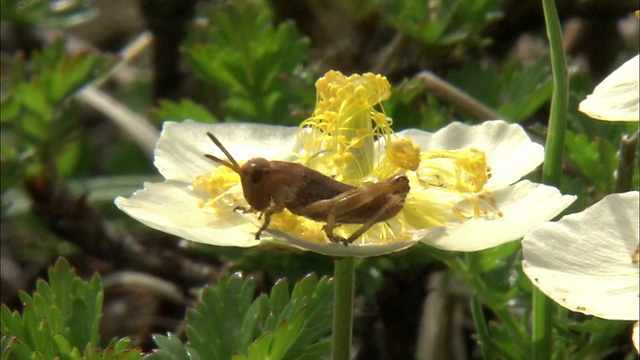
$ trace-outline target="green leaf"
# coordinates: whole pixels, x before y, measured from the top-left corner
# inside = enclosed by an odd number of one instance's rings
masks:
[[[289,302],[290,298],[289,297],[288,282],[284,279],[279,279],[273,287],[269,299],[270,307],[275,314],[281,314]]]
[[[501,106],[498,106],[498,112],[509,119],[518,120],[525,119],[531,116],[543,106],[550,101],[552,89],[552,84],[548,61],[545,57],[541,57],[535,62],[520,69],[515,68],[515,64],[507,62],[506,68],[502,73],[501,82],[502,86],[501,93]]]
[[[35,291],[31,297],[23,291],[18,295],[24,304],[21,314],[16,311],[12,312],[2,304],[2,324],[3,358],[7,354],[12,354],[12,358],[25,359],[39,358],[46,359],[60,358],[65,359],[80,359],[84,353],[87,359],[139,359],[140,349],[130,349],[130,343],[125,339],[118,342],[112,341],[112,346],[103,352],[97,347],[100,342],[98,331],[103,299],[101,279],[95,274],[88,283],[77,277],[75,272],[67,261],[62,258],[48,271],[49,281],[38,280]]]
[[[28,24],[43,26],[69,27],[91,20],[96,14],[96,10],[90,6],[90,1],[73,1],[57,2],[53,3],[49,0],[31,0],[27,1],[7,0],[0,1],[0,13],[3,21],[11,22],[24,25],[30,25]]]
[[[100,57],[92,53],[86,52],[71,54],[66,53],[62,42],[57,42],[51,47],[46,48],[42,53],[36,53],[33,60],[36,67],[37,74],[41,77],[41,84],[50,103],[56,104],[97,78],[104,75],[115,62],[115,60],[104,57]]]
[[[221,279],[219,284],[215,287],[206,288],[201,295],[201,300],[197,307],[189,311],[187,315],[187,335],[192,346],[203,359],[224,359],[231,358],[234,353],[245,349],[249,345],[240,341],[246,338],[240,332],[245,315],[252,303],[255,286],[252,280],[244,281],[239,273],[229,277]]]
[[[7,137],[14,145],[14,154],[32,154],[18,168],[25,176],[28,171],[32,172],[53,166],[57,157],[63,154],[68,156],[60,162],[62,173],[67,174],[76,167],[79,152],[68,151],[74,147],[69,145],[76,141],[78,117],[70,97],[82,88],[98,78],[104,76],[116,60],[86,52],[71,54],[67,53],[64,41],[59,40],[38,51],[34,51],[28,60],[19,55],[14,58],[2,79],[3,86],[2,107],[2,126],[3,142]],[[32,169],[34,163],[40,169]]]
[[[397,131],[409,128],[418,128],[426,130],[436,130],[445,125],[447,120],[451,117],[445,108],[433,100],[435,96],[424,96],[425,90],[423,81],[414,78],[403,82],[393,88],[390,99],[383,104],[385,110],[394,121],[393,127]]]
[[[491,108],[493,108],[506,119],[517,121],[521,121],[531,116],[550,100],[552,85],[546,58],[541,58],[529,66],[520,68],[514,59],[509,59],[501,69],[491,64],[484,66],[476,62],[470,61],[466,62],[461,68],[451,72],[447,77],[450,82]]]
[[[71,345],[67,339],[63,336],[58,334],[54,336],[54,340],[57,347],[57,352],[62,356],[66,357],[70,357],[73,352],[73,349]]]
[[[240,274],[236,274],[222,278],[217,286],[204,289],[199,304],[187,314],[187,335],[190,349],[171,334],[165,336],[155,335],[154,340],[160,349],[148,357],[155,360],[184,359],[269,359],[328,358],[330,349],[330,341],[326,338],[331,329],[332,295],[332,282],[325,278],[319,279],[314,275],[309,275],[297,283],[290,296],[286,280],[280,280],[273,287],[270,296],[262,295],[254,300],[255,285],[252,280],[244,280]]]
[[[178,337],[170,333],[166,336],[155,334],[152,336],[153,340],[159,349],[145,358],[149,360],[191,360],[200,359],[196,351],[190,350],[187,346],[182,343]]]
[[[215,86],[225,98],[222,104],[228,118],[276,123],[294,123],[288,119],[289,102],[309,98],[303,93],[298,92],[287,83],[308,53],[309,43],[301,38],[293,24],[286,22],[275,25],[272,12],[265,1],[240,0],[213,7],[204,15],[209,18],[211,25],[204,44],[195,43],[187,47],[186,54],[197,77],[206,83]]]
[[[176,121],[181,121],[185,119],[192,119],[199,122],[208,123],[213,123],[217,122],[216,117],[209,112],[205,107],[198,104],[186,98],[178,103],[165,100],[160,101],[160,107],[155,109],[151,112],[151,116],[155,119],[162,122],[163,121],[171,120]]]
[[[387,22],[400,31],[407,34],[422,44],[428,46],[441,46],[459,43],[470,38],[476,40],[477,46],[484,44],[478,39],[476,34],[481,34],[484,28],[496,19],[491,14],[499,10],[500,4],[495,0],[485,0],[481,1],[469,0],[461,0],[434,2],[426,0],[386,0],[381,2],[383,12],[386,16]]]
[[[567,130],[565,138],[565,146],[567,150],[566,156],[577,166],[581,173],[603,193],[611,193],[615,184],[614,173],[617,165],[616,150],[614,146],[605,139],[601,138],[592,139],[583,133],[575,133],[571,130]]]
[[[265,334],[252,344],[247,358],[254,359],[259,359],[261,354],[268,354],[270,358],[296,359],[303,356],[309,348],[313,348],[317,351],[331,349],[326,345],[318,345],[330,341],[322,339],[331,331],[332,298],[333,294],[332,287],[332,282],[325,278],[318,280],[315,275],[309,275],[297,283],[286,306],[277,311],[272,308],[272,312],[277,319],[276,328],[271,332]],[[328,351],[323,357],[328,357]],[[276,297],[283,298],[276,293]]]
[[[62,105],[62,101],[92,81],[106,74],[111,67],[115,63],[115,59],[109,58],[86,52],[71,54],[67,53],[64,40],[58,40],[39,51],[35,51],[26,65],[21,55],[17,55],[11,65],[11,71],[6,79],[2,80],[10,85],[7,94],[3,96],[3,107],[7,101],[13,105],[9,114],[17,114],[16,104],[20,104],[24,110],[33,113],[41,120],[54,119],[53,109]]]

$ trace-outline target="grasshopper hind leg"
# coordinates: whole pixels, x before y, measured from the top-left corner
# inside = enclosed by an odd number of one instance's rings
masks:
[[[341,236],[333,234],[333,229],[337,226],[335,223],[335,215],[330,213],[327,219],[327,224],[322,228],[330,241],[343,243],[345,247],[354,242],[354,241],[382,219],[386,214],[389,209],[396,206],[404,201],[404,198],[397,196],[390,196],[390,199],[366,222],[346,239]]]

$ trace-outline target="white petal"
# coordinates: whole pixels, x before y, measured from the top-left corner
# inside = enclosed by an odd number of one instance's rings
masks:
[[[169,181],[160,184],[146,183],[144,189],[136,192],[130,198],[118,197],[115,201],[116,206],[132,217],[150,227],[188,240],[212,245],[223,246],[252,247],[260,244],[253,238],[259,226],[238,213],[214,214],[198,207],[199,198],[193,191],[189,190],[187,184],[173,181]],[[273,229],[268,229],[261,235],[261,240],[284,240],[286,244],[307,251],[311,251],[331,256],[371,257],[399,251],[414,245],[417,241],[400,241],[377,245],[363,245],[353,244],[346,247],[342,244],[328,242],[319,243],[303,240],[281,231]]]
[[[561,305],[571,310],[608,319],[637,320],[639,291],[638,265],[632,262],[633,253],[638,249],[639,232],[638,207],[638,191],[621,194],[612,194],[582,212],[565,216],[559,221],[542,225],[525,236],[523,243],[524,262],[523,267],[526,274],[541,291]]]
[[[241,215],[231,212],[227,216],[215,215],[202,209],[197,205],[200,198],[187,188],[188,184],[170,181],[158,184],[145,183],[144,189],[136,192],[130,198],[118,197],[115,201],[116,206],[129,215],[139,221],[152,228],[175,235],[188,240],[212,245],[225,246],[252,247],[260,243],[254,239],[255,226],[247,222]]]
[[[544,148],[540,145],[532,142],[521,126],[516,124],[509,124],[503,121],[486,121],[479,125],[470,126],[459,123],[452,123],[433,134],[414,129],[402,131],[397,134],[401,137],[408,137],[421,147],[421,151],[448,149],[452,150],[473,147],[486,153],[489,167],[491,167],[492,175],[485,188],[489,190],[499,189],[514,183],[538,167],[544,159]]]
[[[329,256],[342,257],[349,256],[359,258],[363,258],[384,255],[403,250],[415,245],[418,241],[396,241],[385,244],[367,244],[361,245],[357,244],[353,244],[346,246],[340,243],[333,243],[328,241],[325,243],[320,243],[309,241],[294,237],[287,233],[273,229],[268,229],[265,234],[269,233],[273,235],[278,239],[284,239],[286,243],[300,249],[307,251],[311,251]]]
[[[226,159],[224,155],[207,136],[205,132],[211,132],[216,136],[235,159],[240,162],[256,157],[264,157],[268,159],[274,159],[296,149],[297,139],[297,128],[259,124],[237,123],[205,124],[188,120],[181,123],[171,122],[165,122],[155,152],[155,166],[166,179],[187,182],[192,182],[198,176],[219,165],[204,157],[204,154],[211,154]]]
[[[639,105],[639,56],[637,55],[622,65],[596,86],[592,94],[588,95],[579,105],[579,110],[584,113],[593,118],[601,120],[620,121],[639,121],[640,116]]]
[[[496,208],[502,211],[504,215],[495,219],[475,218],[455,226],[440,226],[426,229],[419,232],[422,242],[444,250],[472,252],[486,249],[519,239],[531,229],[555,217],[576,200],[575,196],[560,194],[556,188],[527,181],[521,181],[509,187],[493,192],[496,202]]]

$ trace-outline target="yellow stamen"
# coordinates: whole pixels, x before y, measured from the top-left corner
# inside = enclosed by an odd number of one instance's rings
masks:
[[[487,218],[502,217],[503,213],[495,207],[495,199],[488,190],[482,189],[490,177],[490,169],[487,165],[485,152],[472,148],[467,149],[430,151],[421,153],[421,163],[416,173],[415,182],[411,182],[413,196],[409,197],[405,208],[410,214],[410,225],[420,228],[444,225],[451,225],[466,221],[473,218],[483,217]],[[413,208],[423,210],[423,215],[413,214]]]
[[[491,175],[484,152],[474,148],[420,152],[419,147],[407,138],[398,139],[391,128],[392,119],[386,116],[380,102],[387,99],[390,94],[390,85],[384,76],[370,74],[346,76],[338,72],[331,71],[316,82],[318,97],[313,115],[301,123],[298,133],[301,146],[299,153],[294,154],[297,161],[339,181],[359,186],[365,186],[385,180],[398,174],[406,174],[409,178],[411,190],[406,199],[404,209],[392,219],[376,224],[356,240],[355,244],[382,244],[392,241],[411,239],[411,230],[435,226],[456,224],[478,217],[490,218],[503,215],[495,206],[495,199],[484,187]],[[238,205],[245,206],[246,202],[243,197],[238,175],[226,167],[220,166],[206,174],[197,177],[193,186],[194,190],[204,190],[211,198],[201,202],[200,206],[212,207],[218,212],[232,211]],[[302,239],[323,243],[328,241],[323,230],[323,223],[310,220],[285,210],[273,215],[269,229],[277,229]],[[359,228],[360,224],[336,226],[333,233],[346,238]],[[376,140],[380,146],[375,146]]]
[[[457,191],[464,192],[479,192],[487,182],[490,176],[490,170],[487,165],[485,152],[472,148],[456,150],[443,150],[431,151],[422,153],[421,159],[422,163],[419,172],[424,180],[434,186],[438,186],[450,189],[454,187]]]

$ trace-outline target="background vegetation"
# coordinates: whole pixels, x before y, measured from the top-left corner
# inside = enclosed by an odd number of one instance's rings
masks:
[[[332,259],[314,254],[267,253],[259,249],[220,248],[186,243],[138,224],[116,209],[112,199],[138,189],[143,181],[158,180],[150,155],[162,121],[191,118],[203,122],[254,122],[295,125],[310,115],[315,101],[314,81],[330,69],[350,73],[375,72],[387,76],[393,85],[392,98],[383,105],[396,131],[409,127],[433,131],[453,121],[472,123],[498,118],[523,125],[535,139],[544,139],[552,83],[541,4],[537,1],[460,0],[448,1],[382,0],[321,1],[253,0],[219,1],[175,0],[97,1],[2,0],[1,222],[3,358],[27,358],[36,350],[41,358],[135,358],[158,347],[153,359],[229,358],[237,348],[216,347],[222,353],[210,354],[202,338],[218,332],[238,335],[225,342],[249,349],[243,356],[254,359],[268,353],[277,358],[317,358],[326,353],[331,291],[326,275],[331,275]],[[424,348],[441,349],[430,358],[463,359],[481,356],[469,310],[470,287],[434,257],[434,250],[418,245],[405,253],[360,261],[357,266],[358,285],[354,335],[358,359],[402,359],[424,354]],[[570,106],[561,192],[580,196],[569,212],[580,210],[611,192],[638,189],[637,162],[619,163],[620,135],[637,131],[637,124],[612,124],[593,121],[577,111],[577,105],[608,72],[638,53],[637,1],[560,1],[556,3],[564,28],[564,42],[570,70]],[[495,298],[517,312],[530,308],[531,285],[521,271],[518,243],[466,256]],[[569,320],[555,328],[559,340],[571,345],[565,354],[617,358],[633,353],[628,340],[629,325],[565,314]],[[509,343],[505,329],[486,311],[493,340]],[[419,337],[424,327],[442,329],[436,338]],[[434,296],[445,300],[442,310],[424,305]],[[504,347],[502,358],[518,358],[517,348]],[[466,92],[483,106],[455,96]],[[223,307],[242,303],[237,313]],[[613,176],[626,169],[629,176]]]

